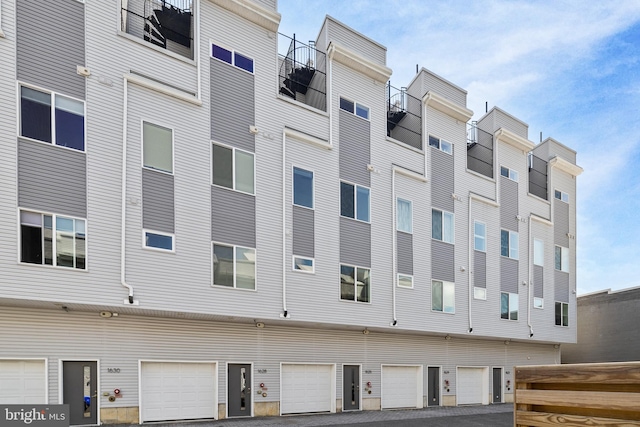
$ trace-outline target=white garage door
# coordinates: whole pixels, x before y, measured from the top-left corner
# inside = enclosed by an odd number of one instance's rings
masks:
[[[466,404],[485,404],[488,399],[488,378],[486,378],[488,370],[485,368],[458,368],[457,373],[457,383],[456,387],[457,393],[457,402],[459,405]]]
[[[46,404],[46,375],[45,362],[42,360],[0,360],[0,402],[4,404]]]
[[[282,374],[281,394],[281,414],[320,412],[331,412],[334,406],[332,403],[334,397],[333,365],[282,364]]]
[[[381,405],[383,409],[400,408],[422,408],[423,383],[421,367],[417,366],[382,366],[382,396]]]
[[[141,393],[142,421],[157,421],[214,418],[217,416],[216,387],[215,375],[216,371],[214,363],[143,362],[141,362]]]

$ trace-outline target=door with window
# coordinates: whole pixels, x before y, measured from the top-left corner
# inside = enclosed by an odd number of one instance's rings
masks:
[[[502,403],[502,368],[493,368],[493,400],[492,398],[493,403]]]
[[[343,411],[360,410],[360,367],[356,365],[343,365]]]
[[[228,394],[227,398],[228,412],[228,417],[248,417],[252,416],[252,394],[251,392],[252,378],[251,372],[252,368],[250,364],[228,364]]]
[[[97,384],[97,362],[93,361],[63,361],[62,372],[63,370],[63,403],[69,405],[70,425],[78,425],[97,424],[98,397],[97,393],[98,389]]]
[[[428,399],[427,406],[440,406],[440,367],[428,367]]]

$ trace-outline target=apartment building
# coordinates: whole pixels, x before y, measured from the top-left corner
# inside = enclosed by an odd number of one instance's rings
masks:
[[[280,33],[276,0],[60,0],[53,2],[0,0],[0,241],[0,404],[70,404],[71,425],[197,419],[512,402],[514,365],[560,363],[560,345],[576,341],[576,178],[581,172],[574,151],[551,138],[536,144],[529,140],[527,124],[495,106],[475,122],[466,104],[467,91],[424,68],[402,89],[392,87],[385,47],[327,15],[315,41],[305,43]]]

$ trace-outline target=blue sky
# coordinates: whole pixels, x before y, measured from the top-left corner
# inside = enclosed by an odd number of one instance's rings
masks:
[[[621,289],[640,285],[640,210],[640,181],[638,175],[640,160],[640,2],[636,0],[611,2],[551,1],[452,0],[446,1],[398,0],[278,0],[278,8],[282,16],[280,32],[290,36],[294,33],[300,41],[314,40],[327,14],[387,47],[387,66],[393,70],[391,81],[395,87],[406,86],[414,76],[416,64],[434,72],[468,91],[468,107],[475,111],[474,120],[485,112],[485,102],[503,109],[529,124],[529,139],[537,143],[541,131],[544,138],[551,137],[578,151],[578,164],[586,170],[578,179],[578,295],[608,288]]]

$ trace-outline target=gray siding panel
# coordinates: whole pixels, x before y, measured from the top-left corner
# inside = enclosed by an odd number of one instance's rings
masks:
[[[431,153],[431,166],[432,170],[431,177],[432,201],[432,206],[436,208],[445,210],[454,213],[454,202],[452,195],[454,192],[454,163],[453,156],[434,148],[430,147]]]
[[[249,132],[249,126],[255,125],[255,100],[254,75],[216,59],[210,58],[211,76],[210,80],[211,102],[211,139],[253,152],[255,151],[255,136]]]
[[[347,218],[341,217],[340,220],[340,262],[364,267],[371,267],[371,224]]]
[[[500,210],[501,219],[500,217],[501,228],[513,231],[519,231],[519,222],[516,217],[519,211],[518,206],[518,183],[502,176],[500,176],[500,195],[501,199]]]
[[[315,238],[314,220],[315,210],[297,206],[293,206],[293,217],[292,221],[293,225],[293,255],[298,255],[308,257],[315,257]]]
[[[256,248],[256,233],[255,200],[254,196],[238,192],[215,186],[211,186],[211,239],[216,242],[232,244],[253,248]]]
[[[84,3],[73,0],[50,1],[38,2],[30,0],[18,0],[16,5],[17,25],[16,45],[17,49],[17,76],[18,80],[85,100],[85,77],[76,74],[76,65],[85,65],[85,22]]]
[[[518,260],[510,259],[505,257],[501,257],[500,262],[501,273],[500,280],[501,285],[500,287],[501,291],[505,292],[514,293],[518,293],[519,287],[519,264]]]
[[[479,251],[474,251],[474,265],[473,269],[474,281],[474,287],[486,288],[486,268],[487,270],[486,261],[486,253]]]
[[[534,282],[533,284],[534,288],[534,297],[539,298],[544,298],[544,268],[541,266],[534,265],[534,274],[533,278]]]
[[[432,239],[431,255],[432,257],[432,278],[436,280],[440,280],[452,282],[455,282],[454,259],[454,245]]]
[[[20,207],[34,209],[59,214],[69,215],[83,218],[87,218],[87,195],[86,154],[82,152],[33,141],[18,139],[18,202]]]
[[[558,200],[554,198],[554,244],[569,248],[569,239],[567,235],[569,232],[569,204]]]
[[[370,173],[366,167],[370,162],[370,122],[343,110],[339,111],[339,158],[340,178],[358,184],[370,187]]]
[[[414,262],[413,257],[413,236],[412,234],[396,231],[397,237],[396,243],[397,247],[397,272],[403,274],[414,275],[413,266]]]
[[[568,303],[570,290],[569,289],[569,274],[565,272],[558,271],[554,271],[555,298],[555,301],[564,302]]]
[[[175,232],[174,186],[174,176],[164,173],[147,169],[142,169],[142,194],[143,228],[162,232],[171,233]]]

